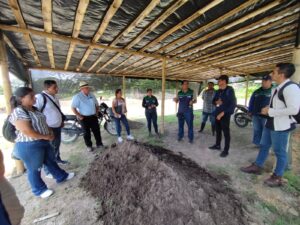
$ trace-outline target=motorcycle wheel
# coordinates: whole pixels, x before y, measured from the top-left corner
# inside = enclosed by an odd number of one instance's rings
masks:
[[[61,139],[62,143],[67,144],[69,144],[73,142],[78,138],[79,134],[74,132],[69,132],[66,130],[62,129],[61,135]],[[73,123],[71,122],[65,122],[64,124],[64,128],[68,128],[71,129],[73,125]]]
[[[234,120],[237,126],[243,128],[247,126],[249,121],[245,118],[245,114],[243,113],[236,113],[234,116]]]
[[[104,129],[111,135],[112,135],[116,136],[117,134],[117,132],[115,124],[113,121],[106,121],[104,124]]]

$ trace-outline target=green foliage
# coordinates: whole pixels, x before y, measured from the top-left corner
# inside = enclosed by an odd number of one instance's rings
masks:
[[[300,192],[300,176],[295,175],[292,171],[289,171],[284,174],[284,178],[288,180],[288,184],[285,186],[284,187],[285,190],[292,193],[299,194]]]

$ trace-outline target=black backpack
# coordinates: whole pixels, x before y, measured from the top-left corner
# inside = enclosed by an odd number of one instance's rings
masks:
[[[16,130],[15,126],[8,120],[10,119],[11,115],[9,115],[4,122],[2,129],[2,133],[4,138],[8,141],[14,143],[17,136],[16,134]],[[28,116],[29,114],[29,112],[27,110],[23,109],[26,113]]]
[[[284,98],[283,92],[284,88],[292,84],[296,84],[300,89],[300,86],[298,84],[291,81],[287,82],[278,92],[278,97],[283,103],[284,101],[285,106],[287,106]],[[296,120],[297,124],[300,124],[300,108],[298,112],[296,115],[290,115]],[[298,96],[297,96],[298,98],[300,97]]]

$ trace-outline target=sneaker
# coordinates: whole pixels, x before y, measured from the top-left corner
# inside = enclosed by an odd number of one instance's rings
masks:
[[[220,157],[224,158],[228,156],[229,153],[225,151],[222,151],[220,155]]]
[[[177,141],[180,142],[184,139],[181,138],[178,138]]]
[[[43,192],[40,196],[40,197],[44,199],[49,197],[55,192],[53,190],[47,189],[47,190]]]
[[[118,137],[118,143],[122,143],[123,142],[123,138],[122,137]]]
[[[209,147],[209,149],[214,150],[221,150],[221,147],[220,146],[215,144],[215,145]]]
[[[75,173],[74,172],[70,172],[69,174],[68,172],[68,177],[66,179],[67,181],[72,179],[73,177],[74,179]]]
[[[192,144],[193,144],[193,140],[189,140],[189,143]]]
[[[127,140],[134,140],[134,137],[132,135],[128,135],[127,138]]]
[[[87,147],[87,150],[88,152],[92,152],[93,151],[93,147]]]
[[[161,134],[157,132],[156,135],[158,138],[161,138]]]
[[[49,173],[49,175],[48,173],[45,177],[49,179],[54,179],[53,175]]]
[[[101,145],[97,145],[96,148],[101,150],[102,149],[106,148],[105,147],[102,143]]]
[[[272,174],[269,178],[264,181],[264,184],[270,187],[279,187],[284,185],[284,181],[283,181],[282,177],[278,176],[274,174]]]
[[[254,174],[258,175],[262,174],[263,169],[255,164],[256,163],[252,163],[250,166],[246,167],[239,168],[241,169],[239,170],[245,173]]]

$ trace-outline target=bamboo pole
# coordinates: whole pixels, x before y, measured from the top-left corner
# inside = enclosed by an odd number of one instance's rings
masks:
[[[177,96],[178,92],[178,80],[176,80],[176,87],[175,92],[175,96]],[[175,105],[175,115],[177,113],[178,107],[178,102],[176,102]]]
[[[12,110],[10,104],[10,99],[12,95],[11,83],[10,83],[8,67],[8,63],[7,56],[6,47],[3,35],[0,29],[0,75],[2,79],[3,89],[5,99],[6,113],[9,114],[10,114]],[[15,160],[16,167],[17,171],[18,174],[22,174],[24,171],[25,170],[22,161],[18,160]]]
[[[248,100],[248,95],[249,81],[249,75],[246,75],[246,86],[245,101],[245,106],[247,106]]]
[[[166,62],[167,64],[165,57],[162,61],[162,92],[161,109],[161,125],[160,130],[161,128],[161,134],[164,134],[165,126],[164,122],[165,108],[165,94],[166,78]]]
[[[300,82],[300,48],[298,47],[297,49],[297,47],[294,49],[292,63],[294,64],[296,68],[296,72],[294,74],[291,78],[293,81],[299,84]]]
[[[122,76],[122,91],[124,99],[126,99],[126,77],[124,76]]]

